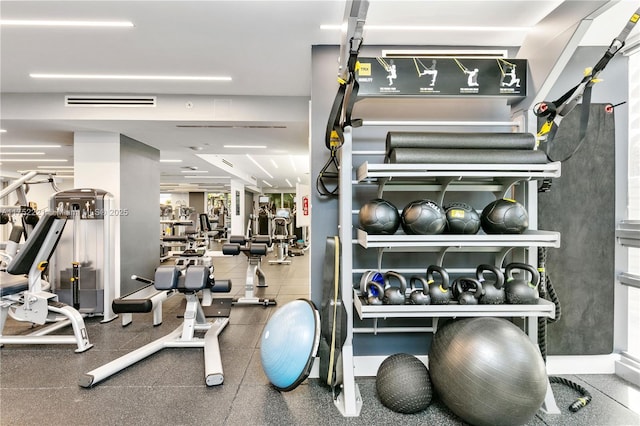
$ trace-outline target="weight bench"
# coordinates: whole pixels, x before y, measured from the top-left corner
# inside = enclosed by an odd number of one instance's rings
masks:
[[[56,247],[67,220],[52,213],[46,213],[38,222],[21,249],[7,266],[6,271],[0,271],[0,346],[7,344],[77,344],[76,353],[83,352],[91,348],[83,318],[76,309],[58,301],[58,295],[46,291],[50,287],[48,283],[42,280],[42,275],[48,266],[48,262]],[[26,335],[8,336],[3,334],[8,315],[17,321],[40,325],[50,324]],[[53,332],[68,326],[72,325],[73,335],[48,335]]]
[[[234,299],[234,304],[259,305],[267,306],[272,305],[276,305],[276,301],[273,299],[254,297],[254,287],[267,287],[265,276],[260,266],[262,257],[267,254],[268,248],[271,244],[271,240],[269,236],[257,236],[252,239],[248,239],[240,235],[233,235],[229,237],[229,243],[223,244],[222,251],[224,255],[236,255],[243,253],[247,256],[249,263],[247,268],[245,284],[245,293],[244,297]],[[257,277],[257,286],[254,282]]]
[[[207,386],[221,385],[224,379],[218,337],[229,322],[228,313],[211,321],[207,320],[197,292],[221,292],[228,293],[231,289],[231,281],[227,280],[213,281],[210,277],[209,269],[202,266],[190,266],[183,276],[176,266],[160,266],[156,271],[153,286],[160,291],[176,291],[184,294],[186,301],[183,324],[171,333],[114,360],[83,375],[79,381],[79,385],[86,388],[90,387],[165,348],[204,348],[204,358],[205,382]],[[204,332],[204,337],[196,337],[194,332]]]

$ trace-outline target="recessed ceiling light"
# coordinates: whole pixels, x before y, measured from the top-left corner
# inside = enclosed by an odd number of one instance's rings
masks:
[[[287,182],[287,183],[289,187],[293,187],[293,186],[289,180],[287,179],[284,180]]]
[[[278,165],[277,164],[273,158],[270,159],[270,160],[272,164],[274,167],[274,168],[278,169]]]
[[[485,32],[527,31],[530,30],[530,27],[492,26],[449,26],[427,25],[370,25],[364,24],[364,30],[385,31],[452,31]],[[329,24],[320,26],[320,30],[340,30],[344,29],[344,25],[330,25]]]
[[[225,124],[221,125],[176,125],[176,127],[181,128],[223,128],[228,129],[226,128],[232,129],[230,128],[237,129],[285,129],[288,127],[284,125],[242,125],[236,124],[232,125]]]
[[[46,169],[72,169],[75,167],[73,166],[37,166],[37,168]]]
[[[259,149],[263,149],[268,148],[264,145],[223,145],[224,148],[240,148]]]
[[[57,26],[80,27],[134,27],[133,23],[129,21],[82,21],[60,20],[16,20],[11,19],[7,20],[0,20],[0,25],[15,26]]]
[[[178,75],[137,75],[115,74],[63,74],[41,73],[30,73],[30,78],[45,79],[79,79],[102,80],[146,80],[197,81],[230,81],[233,79],[227,76],[200,76]]]
[[[211,176],[193,175],[187,175],[183,177],[186,179],[225,179],[230,177],[228,176]]]
[[[160,159],[159,161],[162,163],[175,163],[182,162],[182,160],[176,159]]]
[[[273,185],[268,182],[264,180],[262,180],[263,183],[270,187],[273,187]]]
[[[13,155],[45,155],[45,153],[43,152],[0,152],[0,156]],[[0,148],[4,148],[2,147],[0,146]]]
[[[248,154],[245,155],[258,167],[266,174],[271,178],[273,179],[274,177],[261,165],[251,156]]]
[[[63,159],[3,159],[0,161],[5,162],[66,162],[69,160]]]
[[[26,149],[31,148],[40,148],[38,149],[47,148],[59,148],[62,146],[60,145],[44,144],[40,145],[18,144],[4,145],[6,144],[0,144],[0,148],[22,148]]]
[[[188,170],[182,170],[181,173],[208,173],[208,171],[204,170],[198,170],[190,169]]]
[[[4,129],[0,129],[0,133],[4,133],[8,131]]]

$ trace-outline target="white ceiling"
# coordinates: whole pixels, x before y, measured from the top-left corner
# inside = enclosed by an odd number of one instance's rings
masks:
[[[4,1],[0,3],[1,19],[124,20],[133,22],[133,28],[102,29],[1,26],[0,32],[0,86],[5,111],[14,107],[7,100],[27,98],[37,102],[44,93],[61,105],[65,94],[146,94],[176,105],[154,116],[136,110],[128,117],[123,109],[95,108],[89,113],[80,109],[47,115],[47,111],[1,118],[1,144],[57,143],[64,147],[46,152],[48,156],[67,159],[66,165],[73,165],[73,132],[87,130],[119,132],[161,150],[161,158],[181,159],[181,164],[162,164],[163,184],[192,182],[201,189],[207,188],[207,179],[184,179],[183,167],[194,167],[218,176],[223,172],[197,155],[201,154],[223,158],[257,179],[260,186],[263,179],[284,190],[290,186],[283,180],[308,182],[314,180],[308,173],[308,102],[311,90],[311,45],[340,45],[340,31],[320,30],[320,24],[342,24],[346,1]],[[368,25],[414,24],[424,25],[533,27],[564,1],[381,1],[372,0],[366,20]],[[471,31],[419,31],[389,32],[365,31],[365,45],[448,46],[520,46],[526,34],[525,30],[478,33]],[[29,77],[30,73],[193,75],[200,76],[222,75],[233,77],[231,82],[40,80]],[[634,0],[618,1],[594,22],[582,44],[607,46],[639,4]],[[215,120],[196,114],[199,107],[216,107],[215,101],[231,98],[234,105],[262,111]],[[253,157],[274,176],[269,177],[246,158],[247,150],[222,148],[224,144],[265,145],[269,148],[251,150]],[[17,170],[33,168],[38,164],[4,162],[0,167],[4,175]],[[20,149],[2,148],[1,158],[9,158],[6,154]]]

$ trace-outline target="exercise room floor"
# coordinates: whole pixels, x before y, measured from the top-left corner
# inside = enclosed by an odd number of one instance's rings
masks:
[[[119,319],[103,325],[98,318],[86,319],[87,330],[94,347],[85,353],[75,354],[72,346],[7,345],[0,350],[0,425],[307,425],[460,425],[464,424],[435,399],[431,406],[420,414],[404,415],[395,413],[382,406],[376,397],[374,378],[357,378],[364,403],[361,415],[356,418],[343,418],[333,405],[330,392],[315,379],[309,379],[292,392],[280,393],[271,387],[260,366],[259,342],[263,326],[278,306],[234,306],[231,311],[230,323],[220,336],[221,355],[224,369],[224,385],[208,388],[204,382],[202,349],[165,349],[88,389],[78,387],[78,380],[81,375],[174,330],[182,321],[175,317],[180,313],[181,295],[165,301],[163,324],[153,328],[150,314],[136,314],[130,327],[122,328]],[[537,415],[528,425],[640,425],[640,389],[613,375],[565,376],[579,383],[593,394],[593,403],[576,413],[570,413],[567,407],[578,397],[573,391],[561,385],[552,385],[561,415]],[[275,258],[272,252],[261,266],[267,278],[268,288],[258,290],[257,296],[275,298],[279,305],[308,295],[308,256],[294,257],[291,265],[270,265],[266,260]],[[214,257],[215,274],[218,279],[231,278],[234,284],[233,295],[242,295],[247,263],[246,256]],[[9,335],[24,332],[25,326],[10,322],[5,330]],[[505,416],[509,416],[509,407],[504,407]]]

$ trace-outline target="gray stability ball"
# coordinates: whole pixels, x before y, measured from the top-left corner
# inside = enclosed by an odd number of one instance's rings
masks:
[[[548,380],[543,359],[538,349],[526,334],[519,328],[505,319],[489,317],[480,317],[453,321],[438,329],[433,339],[429,354],[429,370],[435,392],[449,409],[468,423],[479,426],[489,425],[493,426],[522,425],[532,419],[543,403],[546,393]]]

